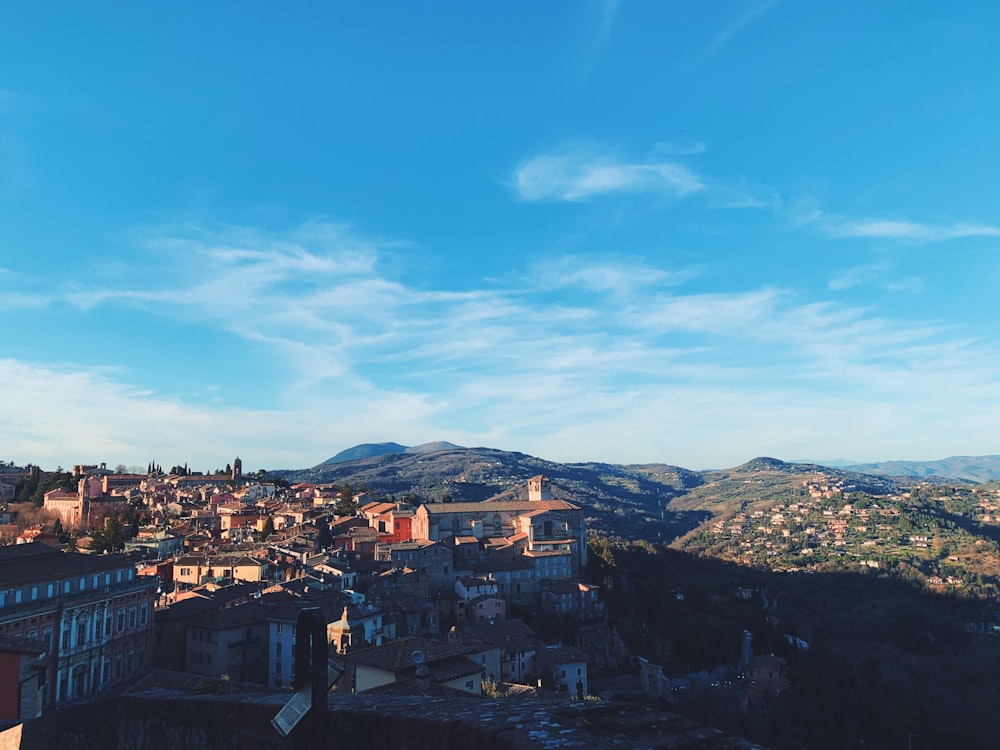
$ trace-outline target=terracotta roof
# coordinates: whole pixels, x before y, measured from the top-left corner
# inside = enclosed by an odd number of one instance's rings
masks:
[[[487,501],[478,502],[450,503],[429,503],[421,506],[429,514],[468,513],[476,513],[513,511],[568,510],[580,510],[579,506],[560,500],[530,501],[526,500],[504,501]]]

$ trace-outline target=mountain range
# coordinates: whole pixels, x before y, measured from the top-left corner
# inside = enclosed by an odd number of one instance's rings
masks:
[[[554,496],[581,504],[587,515],[588,525],[599,533],[667,542],[682,536],[737,505],[781,496],[812,481],[834,480],[855,490],[879,494],[899,492],[914,483],[914,476],[896,477],[808,463],[790,463],[763,456],[728,470],[696,471],[666,464],[557,463],[521,453],[481,447],[467,448],[444,442],[409,447],[396,443],[363,444],[344,451],[309,469],[273,471],[289,482],[346,483],[376,491],[385,496],[433,502],[474,502],[496,497],[509,499],[526,497],[526,482],[531,476],[542,474],[551,479]],[[929,472],[920,480],[938,483],[946,480],[942,475]]]
[[[863,473],[922,479],[934,477],[963,480],[980,483],[1000,480],[1000,455],[986,455],[984,456],[957,456],[931,461],[912,461],[900,460],[872,463],[853,464],[837,462],[830,462],[825,465]]]
[[[787,463],[814,465],[853,472],[883,476],[924,479],[928,478],[955,479],[978,483],[1000,481],[1000,455],[954,456],[942,459],[926,461],[896,460],[881,462],[861,463],[845,459],[792,461]],[[445,441],[435,441],[413,446],[407,446],[392,442],[360,444],[344,450],[325,460],[314,469],[335,464],[351,462],[385,455],[400,454],[419,455],[451,450],[468,450],[464,447]]]

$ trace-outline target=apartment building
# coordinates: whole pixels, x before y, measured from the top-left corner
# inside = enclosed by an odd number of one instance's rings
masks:
[[[48,663],[42,700],[47,707],[84,699],[122,687],[152,669],[152,612],[158,583],[155,577],[138,576],[129,558],[123,555],[90,555],[60,551],[47,545],[32,543],[0,548],[0,636],[18,636],[38,641],[44,647]]]

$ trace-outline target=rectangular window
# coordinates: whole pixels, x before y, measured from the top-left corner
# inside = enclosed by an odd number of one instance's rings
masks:
[[[106,616],[105,623],[104,632],[105,636],[109,636],[112,634],[113,624],[113,619],[109,611]]]
[[[97,590],[99,586],[99,575],[93,575],[92,580],[92,588],[93,590]]]
[[[86,642],[87,638],[87,626],[86,621],[78,622],[77,633],[77,645],[82,644]]]
[[[121,583],[123,579],[123,572],[122,570],[118,570],[117,572],[116,570],[116,583]]]
[[[2,607],[6,606],[6,592],[0,592],[0,607]]]
[[[130,675],[134,672],[135,660],[135,656],[133,652],[129,652],[126,659],[126,674]]]
[[[38,599],[38,588],[37,586],[33,586],[31,590],[31,600],[34,601]]]
[[[65,594],[69,594],[71,590],[71,582],[66,580],[63,584],[63,593]]]
[[[47,598],[52,598],[55,594],[55,584],[50,582],[47,586],[47,595],[46,593]]]
[[[47,648],[51,649],[52,643],[53,630],[51,627],[43,628],[42,635],[42,640]]]
[[[22,589],[18,589],[14,591],[14,603],[19,605],[22,601]]]
[[[280,657],[282,653],[282,645],[284,645],[280,642],[276,642],[276,656]]]
[[[277,635],[281,635],[283,631],[283,626],[280,622],[276,624],[276,633]]]
[[[122,655],[117,655],[115,658],[114,675],[114,679],[121,679],[123,672],[123,659]]]
[[[145,669],[146,656],[144,647],[140,647],[138,651],[138,668],[141,672]]]
[[[83,577],[81,577],[79,583],[79,590],[81,591],[85,591],[86,589],[86,579]]]
[[[139,622],[141,626],[145,626],[148,622],[148,612],[149,608],[148,603],[143,603],[140,608],[139,613]]]
[[[124,607],[120,607],[117,612],[116,632],[120,633],[124,632],[125,628],[125,621],[126,611]]]
[[[135,629],[137,624],[137,608],[133,606],[129,608],[128,627],[131,630]]]

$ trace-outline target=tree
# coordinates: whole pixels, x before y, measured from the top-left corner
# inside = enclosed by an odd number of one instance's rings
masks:
[[[336,515],[343,516],[350,516],[356,513],[357,507],[354,501],[354,491],[351,484],[345,483],[340,489],[339,496],[335,508]]]
[[[117,513],[111,513],[105,520],[105,524],[104,528],[92,534],[92,539],[90,545],[90,549],[98,552],[115,552],[124,549],[125,533],[120,519]]]
[[[263,528],[260,535],[260,540],[264,541],[268,538],[275,533],[275,530],[273,518],[269,516],[265,521]]]

